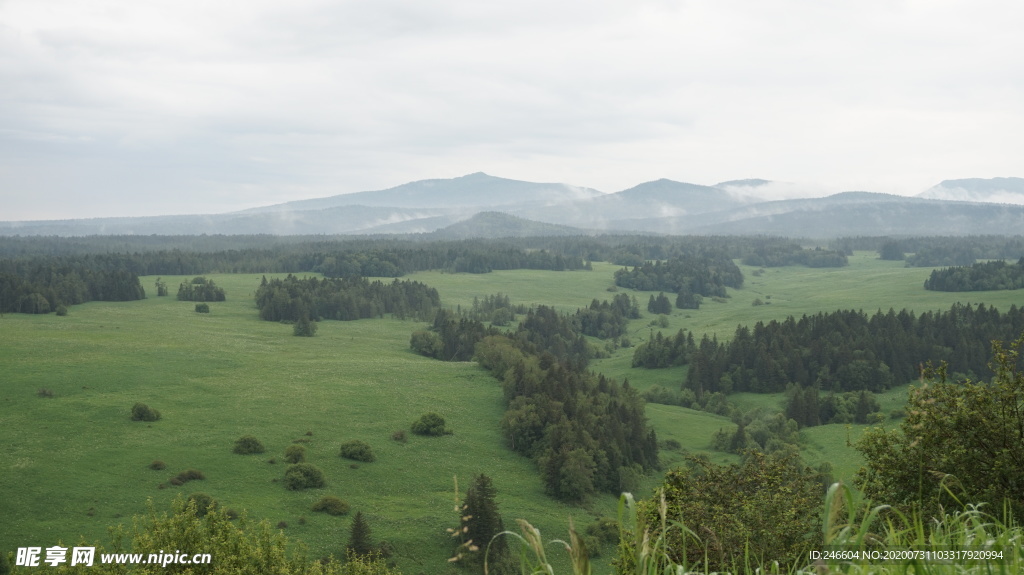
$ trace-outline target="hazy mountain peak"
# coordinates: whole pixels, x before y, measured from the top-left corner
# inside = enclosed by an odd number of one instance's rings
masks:
[[[921,193],[917,197],[932,199],[1011,204],[1024,204],[1024,178],[1014,177],[997,177],[993,178],[974,178],[947,180]]]

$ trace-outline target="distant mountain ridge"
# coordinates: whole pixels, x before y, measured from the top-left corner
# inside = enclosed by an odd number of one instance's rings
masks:
[[[479,237],[521,237],[525,235],[575,235],[601,233],[712,234],[765,234],[822,239],[850,235],[910,235],[1021,234],[1024,226],[1024,196],[1024,178],[947,180],[915,197],[852,191],[819,198],[768,200],[762,190],[773,190],[772,181],[757,179],[732,180],[708,186],[663,179],[649,181],[609,195],[590,188],[561,184],[529,182],[495,177],[479,172],[456,178],[421,180],[381,190],[295,201],[224,214],[110,218],[24,222],[0,222],[0,235],[72,235],[307,234],[408,234],[451,239]],[[969,199],[982,197],[991,199],[1020,197],[1020,201],[984,202]]]
[[[946,180],[916,196],[931,199],[996,203],[1024,204],[1024,178],[1012,177],[998,177],[989,179],[977,178]]]

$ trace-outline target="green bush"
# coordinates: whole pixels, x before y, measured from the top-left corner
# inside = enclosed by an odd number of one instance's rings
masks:
[[[131,414],[131,419],[134,421],[145,421],[150,422],[159,420],[161,416],[160,412],[143,403],[137,403],[132,407]]]
[[[366,462],[371,462],[375,461],[375,457],[369,444],[360,440],[351,440],[341,444],[340,455],[341,457],[357,461]]]
[[[153,470],[162,470],[166,468],[166,464],[160,460],[155,460],[149,464],[149,468]]]
[[[172,485],[179,486],[190,481],[197,480],[204,480],[205,478],[204,474],[200,471],[195,469],[188,469],[178,474],[168,482]]]
[[[186,500],[186,505],[193,502],[195,506],[195,513],[197,517],[202,517],[211,511],[215,511],[219,506],[218,502],[211,496],[205,493],[197,492],[189,495]]]
[[[450,434],[453,432],[446,428],[444,418],[434,412],[429,412],[422,415],[419,420],[413,422],[411,428],[412,432],[419,435],[436,436]]]
[[[257,454],[265,452],[265,447],[257,438],[251,435],[245,435],[236,440],[234,445],[233,452],[237,454],[247,455],[252,454]]]
[[[195,306],[195,312],[200,313],[210,313],[210,308],[207,303],[196,303]]]
[[[287,447],[284,453],[284,457],[285,461],[291,464],[304,463],[306,450],[303,445],[294,444]]]
[[[335,496],[325,496],[312,506],[312,511],[317,512],[324,512],[333,516],[339,516],[349,514],[350,508],[348,503]]]
[[[290,490],[299,490],[311,488],[323,488],[326,484],[326,480],[323,471],[311,464],[307,463],[297,463],[289,466],[284,475],[286,488]]]
[[[66,306],[62,305],[58,305],[55,311],[57,316],[66,316],[68,312],[68,310]]]

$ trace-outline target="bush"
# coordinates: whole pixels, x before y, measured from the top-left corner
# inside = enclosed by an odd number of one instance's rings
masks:
[[[700,565],[708,571],[732,571],[752,556],[763,566],[778,560],[783,572],[793,572],[792,562],[799,562],[803,550],[821,545],[821,483],[817,473],[802,466],[796,456],[772,457],[749,451],[741,465],[718,466],[697,458],[690,458],[692,469],[681,468],[669,472],[653,498],[637,504],[637,535],[648,529],[651,540],[662,539],[670,559],[675,564]],[[636,556],[622,547],[618,561],[621,566],[631,568]],[[680,529],[674,521],[684,517],[686,529]]]
[[[45,388],[40,388],[37,392],[37,396],[44,398],[52,398],[56,395],[54,393],[51,389]]]
[[[131,414],[131,419],[134,421],[145,421],[150,422],[159,420],[161,416],[160,412],[143,403],[137,403],[132,407]]]
[[[155,460],[149,464],[149,468],[153,470],[162,470],[166,468],[166,464],[160,460]]]
[[[189,469],[179,473],[168,482],[174,486],[179,486],[190,481],[197,480],[204,480],[205,478],[204,474],[200,471],[195,469]]]
[[[205,493],[200,493],[196,492],[189,495],[186,500],[186,504],[194,503],[195,507],[195,513],[196,517],[204,517],[208,512],[216,510],[219,506],[217,501],[211,496]]]
[[[341,444],[340,455],[341,457],[357,461],[366,462],[371,462],[375,461],[375,457],[369,444],[360,440],[351,440]]]
[[[252,454],[257,454],[265,452],[265,447],[257,438],[251,435],[245,435],[236,440],[234,445],[233,452],[237,454],[247,455]]]
[[[294,464],[289,466],[284,475],[286,488],[290,490],[299,490],[311,488],[323,488],[326,484],[326,480],[323,471],[311,464],[307,463]]]
[[[195,306],[195,312],[200,313],[209,313],[210,309],[209,305],[205,303],[197,303]]]
[[[68,310],[66,306],[62,305],[58,305],[55,311],[57,316],[66,316],[68,312]]]
[[[438,436],[452,433],[453,432],[445,427],[445,419],[438,414],[433,412],[429,412],[422,415],[419,420],[415,421],[411,427],[412,432],[419,435],[434,436]]]
[[[305,453],[306,451],[305,446],[294,444],[287,447],[284,453],[284,458],[287,463],[294,464],[305,462]]]
[[[339,516],[349,514],[350,508],[348,503],[335,496],[325,496],[312,506],[312,511],[317,512],[324,512],[333,516]]]
[[[407,443],[407,436],[405,430],[397,430],[391,434],[391,439],[401,443]]]

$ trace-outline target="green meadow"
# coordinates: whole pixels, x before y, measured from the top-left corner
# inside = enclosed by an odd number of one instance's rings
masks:
[[[393,558],[404,573],[444,573],[452,546],[446,528],[456,526],[453,477],[464,487],[479,472],[492,476],[506,526],[513,527],[515,518],[526,518],[549,537],[563,537],[570,515],[581,526],[601,515],[615,515],[616,497],[598,497],[582,509],[563,505],[546,496],[532,463],[506,449],[499,425],[503,410],[500,385],[474,363],[445,363],[417,356],[409,350],[409,335],[424,324],[390,319],[321,322],[315,338],[293,337],[291,325],[259,321],[252,297],[261,275],[207,275],[227,291],[228,302],[210,303],[210,314],[196,314],[193,303],[175,301],[173,294],[184,277],[166,277],[172,297],[155,298],[154,277],[143,278],[149,299],[122,303],[95,302],[72,307],[66,317],[5,314],[0,321],[0,549],[105,540],[107,528],[147,511],[147,501],[164,510],[175,497],[201,491],[226,506],[281,526],[285,533],[306,542],[312,555],[341,554],[356,510],[368,517],[376,541],[387,540],[395,550]],[[672,335],[681,328],[728,339],[738,325],[838,309],[946,309],[956,301],[984,302],[1003,309],[1024,302],[1021,292],[939,293],[921,288],[931,269],[910,269],[877,259],[874,253],[859,253],[843,269],[770,268],[755,276],[755,268],[743,267],[747,282],[721,303],[706,299],[700,310],[674,310],[667,329],[652,327],[646,304],[651,292],[635,292],[644,317],[631,323],[629,336],[634,347],[656,329]],[[614,265],[595,263],[592,272],[505,271],[479,275],[420,273],[409,276],[438,289],[445,305],[469,307],[474,298],[501,292],[517,304],[548,304],[566,312],[612,296]],[[672,406],[648,405],[647,413],[661,440],[675,439],[683,449],[661,452],[665,465],[681,464],[684,451],[704,452],[715,430],[732,425],[727,418]],[[802,431],[808,463],[831,462],[839,478],[849,478],[860,463],[852,446],[864,427],[831,425]],[[593,362],[592,367],[641,389],[654,384],[677,387],[685,376],[685,368],[649,370],[631,369],[632,347]],[[307,460],[325,471],[327,488],[296,492],[285,490],[283,451],[295,441],[307,446]],[[393,441],[392,435],[429,410],[441,413],[455,434],[433,439],[408,434],[407,442]],[[337,456],[340,443],[358,438],[371,444],[377,461],[357,464]],[[310,511],[311,506],[323,495],[336,495],[351,504],[352,515],[338,518]],[[242,456],[231,453],[234,440],[250,433],[265,443],[266,454]],[[745,394],[732,398],[742,408],[779,406],[782,397]],[[129,411],[139,401],[160,411],[163,419],[151,423],[130,421]],[[200,469],[207,479],[175,487],[167,482],[180,471]],[[906,386],[889,391],[882,399],[884,413],[899,408]],[[647,496],[660,477],[649,476],[639,497]],[[166,470],[150,470],[153,460],[166,462]]]

